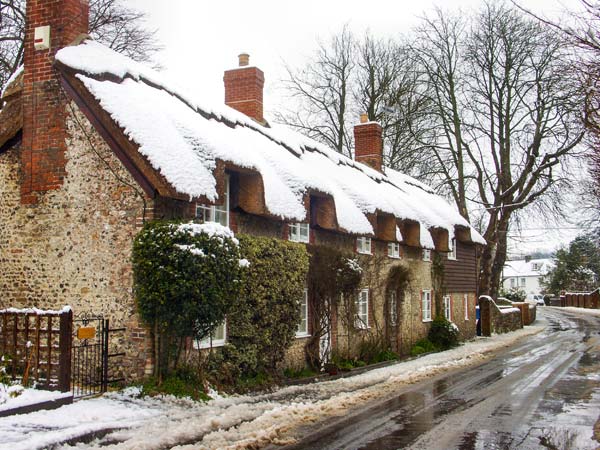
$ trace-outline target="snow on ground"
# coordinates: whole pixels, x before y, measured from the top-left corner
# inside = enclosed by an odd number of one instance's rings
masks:
[[[589,315],[600,316],[600,309],[590,309],[586,308],[570,307],[556,307],[556,308],[561,310],[562,311],[572,312],[585,314]]]
[[[0,383],[0,411],[8,410],[38,403],[56,400],[71,396],[71,393],[64,393],[55,391],[39,390],[30,388],[26,389],[19,385],[13,386],[6,386]],[[9,395],[15,391],[21,391],[21,393],[15,397]]]
[[[293,442],[293,432],[298,428],[330,417],[342,415],[351,408],[392,394],[400,388],[447,370],[478,363],[489,357],[491,352],[512,345],[517,339],[540,332],[545,326],[536,326],[491,338],[478,338],[459,347],[445,352],[426,355],[417,359],[370,371],[356,376],[306,385],[285,387],[269,393],[216,398],[204,404],[168,396],[157,398],[138,398],[136,389],[128,389],[123,392],[107,394],[99,398],[80,401],[53,411],[42,411],[26,415],[0,418],[0,450],[39,449],[96,431],[115,430],[89,443],[71,446],[66,444],[59,448],[157,449],[174,448],[181,450],[196,449],[225,449],[258,448],[272,443],[281,444]]]

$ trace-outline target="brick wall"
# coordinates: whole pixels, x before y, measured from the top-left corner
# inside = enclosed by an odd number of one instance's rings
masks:
[[[259,69],[255,67],[243,67],[226,71],[223,78],[225,86],[225,103],[229,106],[243,113],[261,123],[264,121],[263,114],[263,97],[264,73]]]
[[[57,189],[62,185],[66,174],[65,143],[66,134],[65,113],[66,96],[60,89],[58,79],[52,65],[54,56],[59,49],[66,46],[82,33],[87,33],[88,27],[89,6],[87,0],[27,0],[26,5],[27,19],[26,23],[24,57],[24,83],[22,95],[23,115],[23,136],[21,154],[22,167],[21,200],[23,204],[32,204],[37,202],[39,193]],[[34,50],[34,30],[40,26],[50,26],[51,45],[49,50]]]
[[[20,162],[23,149],[17,145],[0,156],[0,307],[22,307],[59,308],[66,304],[71,305],[76,316],[82,313],[104,314],[114,327],[126,326],[129,330],[111,343],[127,353],[121,370],[128,379],[138,378],[151,369],[151,346],[146,329],[139,323],[132,292],[131,248],[133,238],[139,229],[144,213],[144,203],[138,192],[133,189],[135,182],[83,116],[78,113],[76,122],[70,114],[65,113],[67,120],[65,151],[65,176],[61,187],[41,195],[36,205],[21,205],[20,200]],[[150,217],[153,206],[152,200],[146,199],[146,217]],[[78,124],[82,124],[93,143],[92,147]]]
[[[354,127],[355,147],[355,160],[368,165],[378,171],[382,170],[383,147],[382,128],[378,123],[372,122],[358,124]]]

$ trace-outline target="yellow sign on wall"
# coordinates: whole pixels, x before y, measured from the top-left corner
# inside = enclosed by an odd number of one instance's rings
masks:
[[[77,338],[81,340],[86,339],[92,339],[96,336],[96,331],[95,327],[79,327],[77,331]]]

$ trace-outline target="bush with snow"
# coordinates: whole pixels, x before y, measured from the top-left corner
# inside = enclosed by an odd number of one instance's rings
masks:
[[[215,223],[200,224],[165,221],[154,221],[146,224],[134,241],[133,252],[134,287],[138,308],[142,319],[153,328],[159,359],[156,365],[156,375],[164,375],[176,366],[186,338],[192,336],[201,339],[205,337],[224,320],[225,316],[239,296],[242,275],[248,264],[240,256],[239,242],[228,228]]]
[[[459,330],[457,326],[442,316],[437,316],[433,321],[428,336],[429,341],[436,347],[441,350],[445,350],[459,345]]]

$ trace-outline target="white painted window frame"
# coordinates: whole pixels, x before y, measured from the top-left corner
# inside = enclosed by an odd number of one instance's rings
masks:
[[[431,260],[431,250],[429,249],[423,249],[422,256],[423,261],[428,262],[432,261]]]
[[[468,294],[464,294],[463,300],[464,306],[464,320],[467,321],[469,320],[469,303]]]
[[[443,302],[444,316],[448,321],[452,321],[452,305],[451,296],[446,294],[443,298]]]
[[[308,327],[308,289],[304,289],[303,295],[300,304],[300,308],[301,316],[296,333],[296,338],[303,338],[309,336]]]
[[[361,289],[358,294],[355,301],[356,312],[355,325],[356,329],[368,329],[369,305],[369,289],[368,288],[364,289]]]
[[[400,259],[400,243],[398,242],[389,242],[388,245],[388,257],[396,259]]]
[[[289,241],[303,243],[310,243],[310,223],[298,222],[300,223],[289,223],[289,230],[288,237]],[[305,230],[305,234],[301,233]]]
[[[429,290],[423,290],[421,295],[422,299],[421,298],[422,314],[422,322],[432,322],[432,292],[429,288]]]
[[[358,253],[371,255],[372,253],[372,242],[371,237],[363,236],[359,236],[361,237],[357,237],[356,245],[357,251]]]
[[[198,349],[207,349],[221,347],[225,345],[227,341],[227,322],[225,319],[221,324],[216,327],[210,335],[199,341],[197,339],[194,343],[194,347]],[[214,333],[219,327],[223,327],[223,339],[214,339],[213,337]]]
[[[229,215],[230,203],[230,182],[229,175],[226,174],[225,183],[225,194],[224,203],[217,205],[196,204],[196,217],[201,218],[206,222],[217,222],[224,226],[229,227],[230,213]],[[224,214],[226,224],[219,220],[216,220],[217,214]]]
[[[451,244],[452,248],[448,254],[448,260],[457,260],[457,253],[456,244],[456,240],[454,237],[451,242]]]
[[[397,325],[398,320],[397,300],[397,296],[396,292],[391,292],[390,297],[389,305],[389,309],[390,325],[395,326]]]

